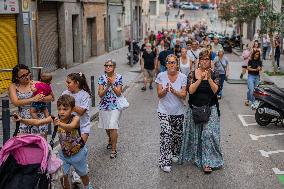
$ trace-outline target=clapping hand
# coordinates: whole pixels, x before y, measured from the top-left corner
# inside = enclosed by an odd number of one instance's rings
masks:
[[[211,70],[207,70],[209,71],[206,71],[207,80],[211,79]]]
[[[114,79],[110,77],[107,78],[107,83],[108,87],[112,86],[114,82]]]

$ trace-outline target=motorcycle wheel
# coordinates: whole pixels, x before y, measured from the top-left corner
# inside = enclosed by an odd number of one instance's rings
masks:
[[[261,106],[261,107],[257,108],[255,115],[255,119],[259,126],[264,127],[270,124],[272,120],[273,119],[265,117],[258,113],[258,109],[262,107],[263,108],[265,106]]]

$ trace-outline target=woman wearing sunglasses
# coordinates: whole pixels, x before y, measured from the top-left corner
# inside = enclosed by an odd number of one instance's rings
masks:
[[[179,159],[179,163],[183,163],[184,161],[188,161],[192,162],[200,168],[203,168],[204,173],[211,173],[213,169],[222,167],[224,163],[220,145],[220,119],[219,115],[217,94],[219,89],[219,85],[220,79],[211,71],[211,65],[210,52],[207,50],[202,50],[199,56],[199,67],[190,75],[189,82],[189,86],[188,90],[190,95],[189,98],[189,105],[183,131],[183,139],[180,158]],[[203,114],[200,110],[204,110],[205,114]],[[203,119],[207,116],[207,120]]]
[[[101,99],[99,105],[99,122],[98,127],[105,129],[108,136],[108,142],[107,149],[112,149],[110,157],[112,159],[117,157],[117,140],[118,136],[117,131],[119,125],[120,111],[118,110],[117,99],[121,94],[123,85],[122,80],[122,76],[115,72],[116,64],[117,63],[113,60],[110,59],[105,62],[104,68],[105,66],[105,73],[99,77],[98,84],[98,94]]]
[[[167,71],[159,73],[157,77],[155,82],[157,83],[157,91],[159,99],[158,110],[157,108],[158,115],[160,122],[161,131],[160,136],[160,152],[159,165],[162,170],[166,172],[170,172],[171,170],[172,161],[177,162],[180,151],[182,139],[183,123],[184,118],[185,108],[183,101],[186,97],[186,93],[187,77],[182,73],[178,71],[178,58],[172,54],[167,56],[166,63]]]
[[[52,95],[46,96],[42,94],[38,94],[34,96],[33,97],[32,86],[34,83],[31,78],[31,74],[29,69],[26,65],[20,64],[18,64],[13,68],[12,73],[12,82],[9,87],[9,96],[11,101],[14,106],[18,107],[20,117],[24,118],[25,119],[31,119],[30,107],[32,102],[46,102],[44,103],[50,102],[54,100]],[[39,134],[43,135],[45,137],[47,136],[48,128],[48,122],[44,125],[38,126],[34,126],[28,125],[21,123],[19,129],[19,133],[22,134],[29,134],[27,133]],[[37,114],[40,119],[46,118],[45,117],[43,112]]]

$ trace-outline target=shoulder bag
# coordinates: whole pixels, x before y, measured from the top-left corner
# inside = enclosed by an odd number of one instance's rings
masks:
[[[128,108],[129,107],[129,103],[125,97],[121,94],[118,98],[117,96],[117,105],[119,110],[124,110]]]
[[[193,120],[195,124],[199,124],[206,123],[209,121],[209,118],[211,114],[211,111],[210,104],[213,98],[213,97],[209,100],[208,104],[204,105],[200,107],[199,107],[192,105],[191,105]],[[193,77],[192,79],[196,78],[195,77],[195,73],[193,71]]]

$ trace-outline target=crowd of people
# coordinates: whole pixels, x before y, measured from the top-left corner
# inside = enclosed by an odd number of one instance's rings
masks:
[[[148,81],[150,91],[154,88],[153,83],[156,83],[159,101],[157,110],[161,128],[160,135],[160,150],[159,167],[166,172],[171,172],[173,162],[181,164],[187,161],[192,162],[206,173],[210,173],[216,169],[222,168],[224,164],[220,143],[220,117],[219,100],[222,99],[224,83],[230,72],[228,60],[224,54],[223,48],[216,35],[212,40],[206,35],[206,26],[201,24],[191,26],[186,22],[179,30],[160,31],[156,34],[152,31],[149,36],[145,38],[141,50],[140,60],[144,78],[144,82],[141,90],[146,92]],[[92,188],[88,174],[88,163],[87,158],[88,150],[85,144],[88,140],[91,128],[90,117],[90,109],[91,93],[85,75],[81,73],[70,73],[66,78],[66,84],[67,88],[57,100],[58,115],[54,117],[47,110],[47,103],[56,99],[51,87],[52,75],[43,72],[39,81],[33,81],[28,67],[20,64],[13,68],[12,75],[12,83],[9,88],[9,95],[11,102],[20,109],[16,121],[20,121],[19,134],[39,134],[46,138],[48,130],[48,124],[52,123],[58,127],[57,131],[61,148],[60,158],[63,162],[64,175],[62,184],[64,188],[70,188],[68,177],[71,165],[74,169],[73,175],[80,178],[86,189]],[[116,60],[108,59],[104,65],[104,73],[98,79],[98,94],[101,99],[99,105],[99,122],[98,127],[104,129],[108,138],[106,148],[110,150],[110,158],[114,159],[118,156],[117,147],[118,132],[121,110],[118,105],[118,100],[122,93],[123,81],[122,76],[115,71],[116,67]],[[243,54],[244,61],[241,79],[248,69],[248,83],[247,104],[254,104],[253,90],[259,81],[259,73],[262,69],[261,54],[265,60],[268,46],[263,45],[263,53],[256,40],[251,48],[249,44]]]
[[[47,139],[48,124],[51,123],[58,127],[57,132],[61,148],[59,155],[63,163],[63,171],[64,175],[62,185],[64,189],[71,187],[68,178],[71,166],[75,169],[72,173],[72,180],[77,181],[81,179],[84,189],[92,189],[90,182],[88,174],[89,171],[87,158],[88,150],[86,145],[90,132],[91,125],[90,120],[90,90],[85,76],[82,72],[76,73],[70,73],[66,78],[66,82],[67,90],[63,91],[62,95],[58,98],[57,103],[58,116],[51,115],[46,110],[46,103],[54,101],[55,97],[51,89],[50,83],[52,79],[51,75],[47,73],[42,73],[39,81],[33,81],[29,67],[19,64],[13,68],[12,75],[12,83],[9,88],[9,96],[13,104],[20,109],[16,117],[16,121],[20,122],[18,135],[29,134],[39,134]],[[107,149],[111,149],[110,158],[113,159],[117,157],[116,145],[117,141],[117,131],[119,124],[120,111],[118,106],[117,99],[121,95],[122,87],[122,76],[114,72],[116,65],[115,60],[107,60],[104,65],[105,69],[105,73],[100,76],[98,80],[98,94],[101,98],[99,106],[99,128],[105,129],[108,137],[108,142]]]
[[[147,81],[150,82],[149,89],[153,89],[152,85],[153,79],[156,82],[159,101],[157,110],[161,128],[160,135],[160,150],[159,167],[166,172],[171,172],[173,162],[181,164],[187,161],[192,162],[200,168],[206,173],[211,173],[213,170],[221,168],[224,164],[220,143],[220,113],[218,100],[222,99],[222,94],[223,84],[229,73],[229,60],[225,57],[223,48],[216,35],[212,41],[206,34],[206,26],[202,25],[195,25],[191,28],[189,23],[184,22],[183,29],[164,31],[160,31],[155,35],[153,31],[149,36],[144,39],[144,43],[141,48],[141,67],[144,77],[144,84],[141,90],[143,91],[147,90]]]

